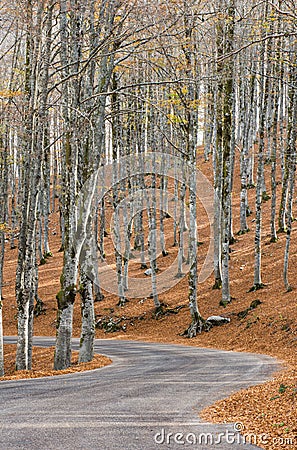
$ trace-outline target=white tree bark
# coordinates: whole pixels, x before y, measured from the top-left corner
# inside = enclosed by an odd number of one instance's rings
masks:
[[[152,296],[156,310],[156,314],[162,311],[162,307],[158,297],[157,282],[157,234],[156,211],[156,168],[155,153],[153,152],[152,166],[151,185],[152,186],[151,191],[151,202],[146,192],[146,201],[147,211],[149,222],[149,228],[148,251],[150,263],[151,274],[152,292]]]
[[[0,230],[0,376],[4,376],[4,359],[3,338],[3,333],[2,314],[2,310],[3,306],[2,299],[2,282],[3,278],[2,277],[3,272],[4,252],[5,247],[4,238],[4,232]]]
[[[94,302],[93,293],[93,283],[89,276],[93,273],[97,266],[96,261],[96,244],[94,241],[94,234],[92,224],[93,219],[92,214],[90,214],[87,227],[86,238],[82,251],[80,269],[80,291],[82,303],[82,324],[80,340],[79,362],[87,362],[93,360],[94,350],[95,324]],[[94,276],[93,279],[97,279]]]
[[[263,195],[264,175],[264,160],[265,140],[264,142],[265,134],[265,124],[267,107],[268,91],[268,82],[265,75],[269,75],[266,71],[265,63],[266,47],[265,40],[261,44],[260,55],[261,53],[260,72],[261,76],[259,98],[259,133],[258,156],[257,178],[256,195],[256,226],[255,235],[254,256],[255,260],[254,267],[254,284],[251,290],[257,290],[263,287],[261,276],[261,267],[262,253],[261,244],[262,222],[262,205]],[[263,36],[265,36],[267,32],[263,31]],[[266,10],[265,17],[267,14]]]
[[[291,59],[290,76],[289,101],[288,121],[287,154],[288,163],[287,163],[289,175],[288,176],[288,200],[287,221],[286,242],[284,260],[284,268],[283,275],[285,287],[288,292],[292,289],[289,283],[288,276],[289,255],[291,238],[292,224],[292,214],[294,194],[295,187],[296,157],[297,126],[297,71],[294,63]],[[294,45],[292,45],[293,49]],[[296,49],[295,54],[296,56]]]
[[[36,223],[41,171],[41,164],[43,156],[43,129],[45,125],[48,90],[48,66],[49,62],[48,47],[42,52],[42,18],[44,11],[44,2],[39,3],[37,10],[33,10],[32,4],[28,2],[26,11],[28,20],[26,42],[27,51],[26,72],[27,116],[24,137],[24,174],[23,201],[19,242],[18,261],[16,277],[16,293],[18,308],[18,337],[16,357],[16,366],[17,370],[31,369],[34,300],[37,294],[37,284],[38,280],[36,262]],[[33,22],[35,18],[36,24],[33,31]]]
[[[214,123],[213,140],[214,144],[213,153],[214,187],[214,277],[215,281],[212,289],[220,289],[222,285],[222,268],[221,264],[222,248],[222,236],[221,232],[222,214],[221,209],[222,187],[222,152],[219,150],[221,137],[218,131],[219,126],[218,121],[218,94],[216,89],[214,93]]]

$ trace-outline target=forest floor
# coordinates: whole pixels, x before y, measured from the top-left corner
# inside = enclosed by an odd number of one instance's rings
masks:
[[[206,318],[211,315],[222,315],[231,319],[230,324],[213,328],[207,333],[203,333],[192,339],[187,339],[181,335],[190,323],[187,296],[187,277],[181,279],[178,284],[160,296],[160,301],[165,304],[165,314],[155,317],[152,300],[148,298],[130,299],[124,307],[117,306],[118,299],[115,295],[104,291],[105,299],[95,303],[96,320],[107,321],[113,320],[119,330],[109,334],[102,329],[96,329],[96,337],[172,343],[229,350],[262,353],[277,357],[283,364],[283,369],[274,375],[273,379],[263,384],[240,391],[208,408],[200,414],[203,419],[216,422],[242,422],[243,433],[250,433],[258,437],[257,444],[266,449],[297,448],[297,356],[296,273],[297,257],[296,222],[293,223],[289,276],[292,287],[292,292],[286,292],[283,283],[283,260],[286,235],[280,233],[277,243],[270,243],[270,201],[263,202],[262,265],[263,290],[249,292],[253,282],[255,213],[248,218],[249,233],[238,237],[240,196],[238,167],[236,165],[233,195],[234,234],[236,238],[230,257],[230,271],[232,302],[224,308],[219,306],[221,291],[212,289],[213,275],[199,285],[198,302],[201,314]],[[34,332],[36,336],[54,336],[56,331],[56,296],[59,286],[63,254],[58,252],[60,245],[60,234],[57,214],[52,214],[50,225],[52,257],[47,259],[46,264],[39,267],[39,295],[45,303],[46,312],[35,319]],[[14,291],[17,250],[10,250],[8,246],[5,257],[3,317],[5,335],[16,335],[16,307]],[[34,376],[52,373],[53,350],[38,349],[34,357]],[[198,227],[199,241],[204,243],[198,249],[199,263],[203,262],[208,248],[209,228],[205,212],[200,204]],[[169,256],[157,258],[160,272],[170,265],[176,256],[176,248],[172,246],[172,220],[166,219],[166,244]],[[13,372],[14,359],[12,346],[4,346],[7,354],[6,378],[24,376]],[[77,297],[73,329],[74,337],[80,337],[80,303]],[[211,179],[211,163],[205,163],[200,153],[198,169]],[[131,274],[136,277],[144,277],[143,270],[131,263]],[[112,243],[109,235],[106,239],[105,251],[111,262]],[[90,364],[89,369],[111,362],[99,356],[97,360]],[[249,205],[254,212],[254,201],[255,189],[249,189]],[[269,173],[271,165],[266,165],[266,183],[268,195],[270,189]],[[254,309],[250,307],[255,300],[261,301]],[[76,371],[79,367],[75,362],[69,370]]]
[[[88,363],[78,363],[78,351],[72,351],[72,358],[71,367],[66,369],[57,371],[53,370],[54,347],[45,348],[37,347],[33,347],[32,366],[32,370],[15,371],[15,356],[16,346],[12,344],[5,344],[5,369],[6,374],[4,377],[0,377],[0,381],[29,378],[37,378],[45,376],[51,376],[96,369],[111,364],[111,359],[103,355],[95,354],[93,360]]]

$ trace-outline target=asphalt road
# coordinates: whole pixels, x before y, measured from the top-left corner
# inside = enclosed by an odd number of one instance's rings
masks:
[[[244,445],[233,425],[212,425],[199,420],[198,413],[202,408],[237,390],[266,380],[277,367],[276,361],[267,356],[213,350],[174,345],[156,344],[128,341],[106,340],[96,340],[95,351],[113,358],[113,364],[104,368],[82,373],[15,381],[0,382],[0,450],[47,450],[131,450],[178,449],[182,448],[232,450],[260,448],[261,436],[252,436],[254,445]],[[34,343],[41,346],[53,345],[53,338],[36,338]],[[15,342],[15,338],[5,338],[5,342]],[[74,339],[74,348],[78,341]]]

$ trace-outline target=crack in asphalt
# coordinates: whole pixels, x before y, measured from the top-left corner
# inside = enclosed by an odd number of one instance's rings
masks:
[[[245,444],[233,424],[214,425],[199,420],[199,410],[240,389],[266,381],[280,367],[275,359],[265,355],[242,353],[170,344],[164,344],[109,339],[95,340],[95,352],[106,355],[113,360],[113,364],[100,369],[51,377],[0,382],[1,396],[0,421],[0,450],[139,450],[153,450],[190,448],[202,450],[211,448],[222,450],[258,449],[261,444],[261,436],[255,436],[252,441],[255,445]],[[51,347],[55,343],[53,338],[35,338],[34,345]],[[16,343],[16,337],[6,337],[5,343]],[[79,340],[73,338],[73,347],[78,348]]]

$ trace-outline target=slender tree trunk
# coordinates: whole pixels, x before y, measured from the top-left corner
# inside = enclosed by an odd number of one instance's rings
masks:
[[[78,257],[73,247],[73,243],[76,226],[76,210],[75,199],[77,191],[77,163],[78,155],[77,142],[74,129],[72,129],[72,123],[75,123],[76,117],[76,108],[78,83],[73,73],[71,81],[65,83],[62,92],[62,111],[64,122],[64,138],[62,152],[62,178],[61,215],[63,219],[64,239],[63,245],[64,253],[62,274],[60,280],[61,289],[56,297],[58,305],[57,318],[57,325],[56,346],[54,362],[54,370],[60,370],[69,367],[71,363],[71,343],[73,320],[73,307],[76,295],[76,290],[78,263]],[[77,73],[79,62],[77,58],[78,49],[77,48],[78,42],[75,36],[76,30],[76,24],[74,19],[70,25],[67,10],[67,1],[61,0],[60,5],[60,58],[63,69],[62,76],[67,79],[70,75],[70,70]],[[69,32],[74,39],[71,52],[69,48]],[[69,70],[69,61],[74,62]],[[75,14],[79,14],[78,10]]]
[[[215,281],[212,289],[221,289],[222,285],[222,274],[221,257],[222,253],[221,234],[221,229],[222,215],[221,211],[222,173],[222,154],[220,150],[221,142],[221,126],[219,122],[219,114],[218,95],[217,90],[215,90],[214,99],[214,109],[215,113],[214,118],[214,142],[213,159],[214,181],[214,275]]]
[[[205,161],[208,161],[212,150],[213,128],[213,99],[211,83],[207,82],[206,89],[206,102],[204,110],[204,157]]]
[[[268,75],[265,70],[266,44],[264,40],[261,44],[261,49],[260,53],[261,57],[260,74],[261,74],[259,100],[260,104],[259,113],[259,133],[258,156],[257,178],[256,197],[256,221],[255,238],[254,255],[255,259],[254,268],[254,282],[252,290],[257,290],[263,287],[261,276],[261,265],[262,253],[261,244],[262,222],[262,212],[264,169],[264,156],[265,144],[264,140],[265,134],[265,124],[267,108],[268,94],[268,82],[265,75]],[[267,17],[267,9],[264,16]],[[265,37],[266,33],[267,32],[263,32]]]
[[[3,334],[2,315],[2,311],[3,305],[2,301],[3,297],[2,295],[3,275],[4,258],[5,246],[5,237],[4,230],[1,229],[0,232],[0,376],[4,376],[4,361],[3,340]],[[1,228],[6,226],[5,225],[1,220],[0,226]],[[3,186],[0,187],[3,188]]]
[[[5,232],[9,231],[7,230],[8,208],[8,169],[9,171],[8,162],[8,147],[7,128],[3,123],[2,127],[3,127],[4,136],[2,136],[2,132],[0,130],[0,147],[1,151],[0,156],[0,376],[4,376],[4,361],[3,338],[2,312],[3,304],[2,302],[3,298],[2,294],[3,278],[4,261],[5,249]]]
[[[226,21],[219,21],[217,25],[217,51],[219,59],[217,65],[218,89],[217,93],[218,97],[217,126],[217,150],[219,157],[217,169],[222,177],[222,181],[217,181],[218,188],[220,189],[221,211],[221,244],[222,296],[220,304],[225,305],[231,301],[230,291],[229,268],[229,250],[231,231],[231,195],[233,168],[233,156],[235,141],[234,130],[232,133],[232,125],[234,125],[233,115],[234,103],[234,95],[233,78],[234,64],[233,59],[230,55],[223,63],[219,58],[232,53],[233,48],[234,32],[234,21],[235,9],[233,0],[226,1]]]
[[[288,280],[288,274],[289,256],[292,227],[292,214],[295,185],[296,159],[297,122],[297,71],[293,61],[291,61],[290,74],[289,102],[288,119],[288,126],[287,149],[286,148],[288,170],[289,174],[288,179],[288,202],[287,219],[286,242],[284,260],[284,269],[283,274],[285,287],[287,291],[292,290]],[[297,55],[295,51],[293,55]]]
[[[80,340],[79,362],[87,362],[93,360],[94,350],[95,324],[94,302],[93,293],[93,284],[89,276],[97,267],[95,258],[96,250],[96,245],[93,238],[93,229],[92,225],[93,219],[92,214],[88,218],[87,233],[86,238],[82,252],[80,271],[80,292],[82,303],[82,324]]]
[[[180,199],[179,222],[179,237],[178,260],[178,271],[176,276],[180,279],[183,275],[183,271],[182,268],[185,261],[184,248],[184,244],[185,222],[185,207],[186,185],[186,180],[185,180],[181,183],[180,188]],[[183,175],[185,179],[185,168],[183,165]]]
[[[286,242],[284,260],[284,270],[283,272],[284,284],[287,292],[291,291],[292,289],[289,283],[288,276],[289,255],[291,238],[292,226],[292,213],[293,199],[295,184],[296,159],[293,155],[294,160],[291,164],[289,178],[288,201],[288,214],[287,223]],[[295,118],[295,126],[297,125],[297,121]]]
[[[40,50],[40,45],[38,41],[41,36],[42,18],[44,3],[40,2],[36,14],[36,26],[33,33],[32,25],[33,17],[33,8],[31,2],[27,3],[28,24],[27,36],[26,77],[27,111],[26,128],[24,134],[24,158],[25,164],[24,171],[23,202],[19,242],[18,263],[16,277],[16,294],[18,309],[18,337],[16,357],[16,370],[31,369],[32,343],[31,338],[32,334],[34,301],[37,290],[36,261],[36,223],[41,171],[41,165],[43,154],[43,127],[45,123],[45,115],[47,99],[47,79],[48,57],[43,62]],[[40,85],[37,84],[39,67],[37,63],[44,64],[42,75],[40,77]],[[38,89],[40,94],[38,99],[37,95]]]
[[[278,124],[280,104],[279,80],[273,80],[273,93],[272,95],[274,115],[273,113],[272,130],[271,157],[271,210],[270,225],[271,235],[270,242],[277,242],[276,217],[276,206],[277,194],[276,190],[277,162],[278,138]],[[282,42],[278,41],[276,51],[276,59],[278,60],[277,64],[279,64],[279,60],[281,59],[281,43]],[[273,73],[275,78],[280,72],[275,63]],[[278,24],[278,32],[279,30],[279,22]]]
[[[188,13],[186,4],[184,21],[185,29],[185,36],[189,44],[188,48],[183,49],[186,61],[186,69],[185,71],[187,79],[194,79],[194,83],[190,83],[187,87],[188,92],[186,97],[187,107],[185,110],[185,121],[186,125],[184,129],[185,146],[189,173],[188,181],[189,189],[189,212],[190,216],[189,233],[189,250],[188,254],[190,267],[188,277],[189,290],[188,297],[190,313],[192,321],[185,333],[189,338],[195,337],[197,333],[201,333],[204,328],[205,322],[200,313],[197,300],[198,277],[197,244],[197,181],[196,177],[197,163],[197,150],[198,122],[197,111],[190,106],[193,102],[198,101],[199,95],[199,76],[196,64],[194,52],[194,31],[192,27],[190,16]]]
[[[0,375],[1,377],[4,376],[4,356],[3,339],[3,333],[2,314],[2,300],[0,296]],[[2,246],[2,243],[1,244]]]
[[[149,232],[148,249],[150,264],[151,274],[152,292],[152,296],[156,310],[156,313],[162,312],[162,307],[158,297],[157,282],[157,237],[156,208],[156,169],[155,152],[153,152],[152,166],[151,187],[152,185],[151,194],[151,203],[147,196],[147,207],[149,222]]]

